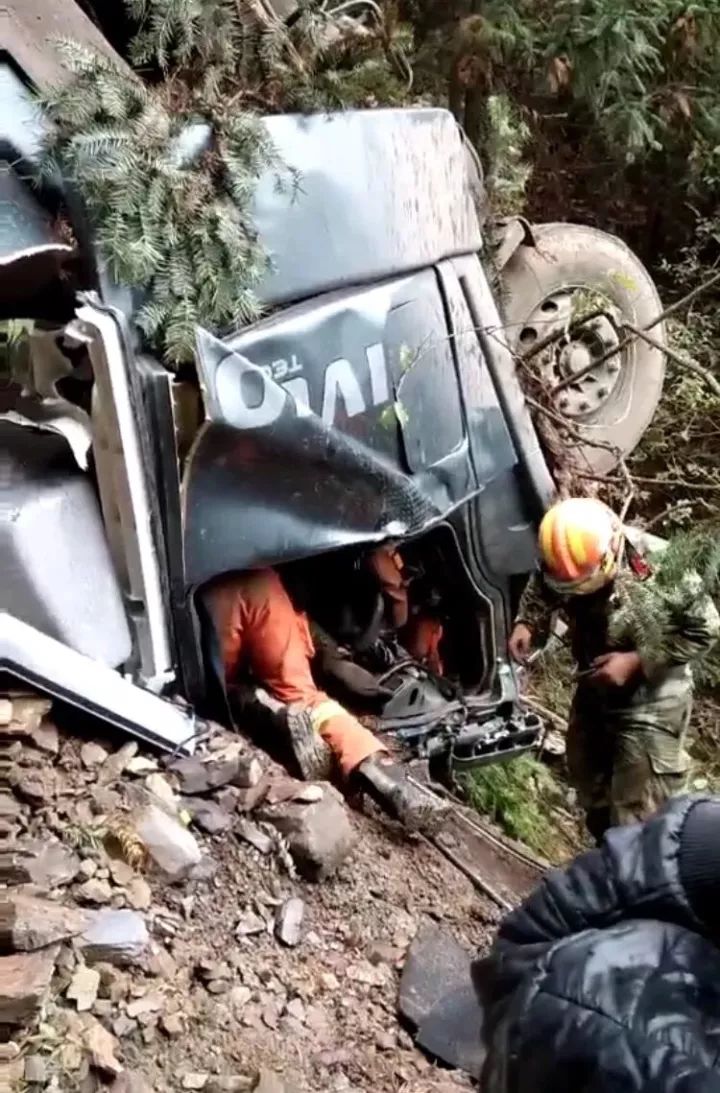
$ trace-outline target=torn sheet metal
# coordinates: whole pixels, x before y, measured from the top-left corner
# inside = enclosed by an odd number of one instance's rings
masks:
[[[228,570],[275,564],[344,546],[418,534],[475,495],[483,484],[517,461],[491,383],[475,383],[466,393],[461,382],[446,306],[434,269],[379,285],[325,296],[285,311],[225,343],[201,330],[198,335],[198,359],[208,418],[189,457],[184,484],[185,547],[187,584],[195,585]]]
[[[192,753],[199,728],[191,709],[165,700],[134,684],[109,667],[72,649],[4,611],[0,611],[0,669],[29,685],[88,713],[155,746]]]
[[[88,456],[92,443],[92,434],[88,415],[79,408],[62,399],[45,399],[41,401],[29,398],[17,400],[17,410],[12,410],[0,415],[0,421],[54,433],[63,437],[67,443],[79,468],[85,472],[88,468]]]

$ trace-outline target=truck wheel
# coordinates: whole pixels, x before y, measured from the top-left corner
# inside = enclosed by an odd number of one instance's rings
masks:
[[[594,369],[554,394],[555,409],[568,418],[588,442],[582,450],[583,461],[592,473],[604,474],[636,446],[652,418],[662,392],[665,364],[664,353],[636,338],[626,348],[603,363],[600,359],[620,339],[615,325],[624,321],[642,329],[663,310],[659,294],[646,268],[619,238],[592,228],[563,222],[533,226],[536,247],[521,246],[508,262],[501,275],[502,306],[510,349],[523,354],[551,333],[565,331],[570,322],[592,312],[604,311],[570,336],[563,336],[533,359],[532,367],[550,389],[584,369],[596,358],[599,363]],[[653,338],[663,344],[666,336],[662,323],[651,329]],[[614,447],[618,453],[593,445],[593,441]]]

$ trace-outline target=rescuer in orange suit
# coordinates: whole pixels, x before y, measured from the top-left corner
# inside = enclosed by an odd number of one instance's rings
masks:
[[[383,808],[410,828],[421,829],[436,826],[446,807],[410,782],[403,768],[392,760],[383,744],[348,711],[316,686],[310,666],[316,652],[308,616],[294,606],[277,572],[271,568],[228,575],[213,583],[205,597],[221,646],[226,683],[232,684],[245,667],[279,701],[287,707],[287,724],[298,761],[305,778],[326,776],[329,756],[333,757],[344,777],[369,792]],[[393,625],[407,640],[417,636],[417,651],[434,671],[440,664],[438,647],[442,631],[438,625],[411,618],[400,556],[390,547],[380,547],[374,553],[369,562],[379,580]]]

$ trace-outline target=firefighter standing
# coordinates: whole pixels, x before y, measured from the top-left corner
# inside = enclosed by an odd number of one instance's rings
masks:
[[[711,599],[702,593],[673,618],[673,626],[664,635],[662,651],[650,657],[641,653],[629,633],[613,625],[627,596],[626,583],[617,579],[620,567],[635,579],[652,581],[651,559],[663,542],[622,527],[614,513],[598,500],[577,497],[557,503],[545,515],[539,531],[540,571],[532,576],[522,596],[508,648],[514,659],[522,663],[532,648],[548,639],[553,613],[560,612],[568,623],[578,682],[571,709],[567,741],[568,770],[591,834],[598,840],[608,827],[644,819],[684,787],[690,760],[685,749],[692,699],[691,662],[709,650],[720,631],[720,619]]]

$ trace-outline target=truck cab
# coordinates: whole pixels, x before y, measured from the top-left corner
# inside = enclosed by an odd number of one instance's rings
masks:
[[[136,289],[110,281],[90,223],[69,179],[33,185],[45,123],[18,57],[0,58],[4,169],[0,174],[5,226],[0,238],[0,272],[5,359],[0,414],[2,482],[0,664],[8,687],[20,680],[162,748],[191,750],[205,718],[230,718],[203,593],[208,584],[225,574],[270,566],[302,573],[318,616],[345,600],[351,616],[353,579],[368,552],[389,541],[399,548],[443,617],[445,680],[438,680],[399,651],[385,674],[394,692],[376,722],[411,755],[462,767],[514,755],[536,744],[541,723],[518,704],[518,682],[505,650],[517,596],[535,563],[536,526],[556,488],[529,412],[489,275],[482,176],[452,115],[441,109],[383,110],[265,118],[269,136],[300,182],[292,195],[278,190],[270,173],[257,186],[253,218],[273,266],[262,287],[263,319],[235,330],[197,330],[195,364],[174,372],[146,351],[134,319],[142,302]],[[184,155],[200,155],[207,135],[199,125],[187,134]],[[366,638],[374,617],[371,603],[367,617],[355,611],[353,634]]]

